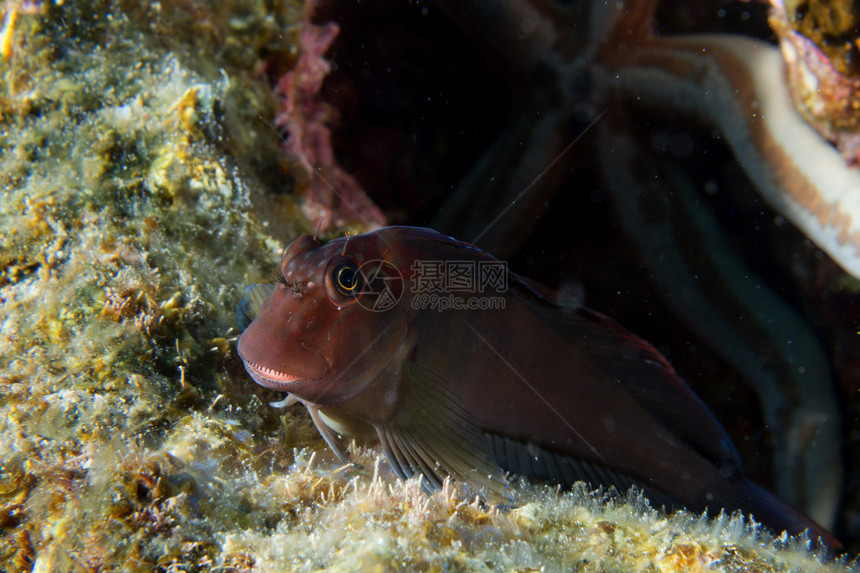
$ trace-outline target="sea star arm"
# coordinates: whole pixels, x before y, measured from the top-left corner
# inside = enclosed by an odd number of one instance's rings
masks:
[[[612,71],[617,88],[630,98],[647,105],[696,114],[708,123],[718,128],[739,162],[767,202],[799,228],[849,273],[860,279],[860,169],[847,164],[836,149],[803,120],[792,104],[779,50],[774,46],[746,37],[723,35],[656,38],[618,52],[618,62]]]

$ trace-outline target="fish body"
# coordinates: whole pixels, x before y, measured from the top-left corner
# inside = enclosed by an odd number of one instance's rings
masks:
[[[287,392],[306,405],[322,435],[340,458],[347,459],[339,435],[380,441],[389,462],[401,478],[419,474],[437,488],[447,475],[471,485],[493,503],[508,499],[504,471],[569,484],[579,480],[624,489],[636,484],[658,505],[697,511],[742,510],[776,531],[808,531],[828,545],[839,545],[825,530],[747,478],[737,452],[724,428],[654,347],[598,312],[559,302],[555,293],[502,267],[500,262],[481,250],[426,228],[390,227],[324,243],[305,235],[288,246],[281,267],[281,277],[239,340],[238,351],[254,381],[264,386]],[[472,270],[473,281],[445,283],[456,270]],[[493,284],[485,284],[473,269],[487,270]],[[434,300],[425,290],[432,286],[442,290]]]

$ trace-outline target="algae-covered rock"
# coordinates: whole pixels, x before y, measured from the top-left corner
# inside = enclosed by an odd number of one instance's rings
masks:
[[[400,484],[367,449],[353,452],[360,465],[338,468],[300,407],[280,414],[263,403],[277,397],[252,385],[235,356],[234,308],[246,283],[269,280],[284,242],[315,226],[303,216],[287,157],[271,124],[276,106],[272,80],[286,72],[298,57],[304,6],[295,2],[239,0],[221,3],[125,2],[6,3],[0,42],[0,163],[0,305],[0,568],[5,570],[244,571],[321,570],[681,570],[709,568],[773,571],[816,568],[821,562],[798,542],[760,538],[738,518],[712,522],[682,515],[667,519],[634,498],[618,500],[580,490],[563,495],[522,485],[516,510],[489,510],[449,489],[429,497],[415,481]]]
[[[277,420],[253,395],[243,377],[237,387],[229,375],[234,308],[245,283],[266,279],[278,257],[282,242],[309,228],[286,184],[276,188],[263,166],[279,165],[278,135],[256,117],[274,108],[267,82],[232,64],[228,52],[238,15],[281,23],[277,38],[290,38],[287,6],[269,8],[269,13],[251,13],[256,3],[233,3],[235,13],[209,14],[210,35],[224,42],[225,49],[205,55],[206,36],[187,29],[183,51],[174,47],[183,40],[179,29],[165,30],[113,3],[7,4],[4,33],[10,42],[2,61],[2,186],[0,245],[3,316],[0,330],[3,486],[1,556],[13,568],[51,570],[125,567],[138,562],[143,571],[180,549],[171,532],[181,516],[202,516],[201,479],[224,479],[223,470],[251,467],[265,447],[278,448]],[[197,451],[213,465],[199,475],[186,469],[169,436],[199,426],[208,430]],[[245,47],[259,58],[264,45]],[[265,206],[264,216],[252,210],[255,203]]]

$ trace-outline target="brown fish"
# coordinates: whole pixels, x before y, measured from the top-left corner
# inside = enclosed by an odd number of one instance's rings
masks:
[[[747,478],[735,447],[717,419],[653,347],[608,318],[584,307],[561,304],[553,292],[513,273],[488,253],[428,229],[390,226],[374,232],[324,243],[307,235],[297,239],[286,249],[278,284],[250,286],[243,311],[256,316],[239,340],[238,351],[253,379],[262,386],[288,392],[306,406],[322,436],[342,461],[348,458],[339,436],[379,440],[390,464],[401,478],[421,474],[432,487],[439,487],[446,475],[471,485],[492,503],[508,499],[504,471],[566,484],[581,480],[624,490],[635,484],[657,505],[701,511],[742,510],[776,531],[807,531],[830,546],[840,545],[827,531]]]

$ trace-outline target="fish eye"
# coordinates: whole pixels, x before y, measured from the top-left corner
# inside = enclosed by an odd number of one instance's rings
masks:
[[[351,262],[347,262],[341,264],[334,268],[333,275],[333,283],[339,294],[346,297],[355,296],[361,292],[361,287],[363,283],[363,278],[357,266]]]

